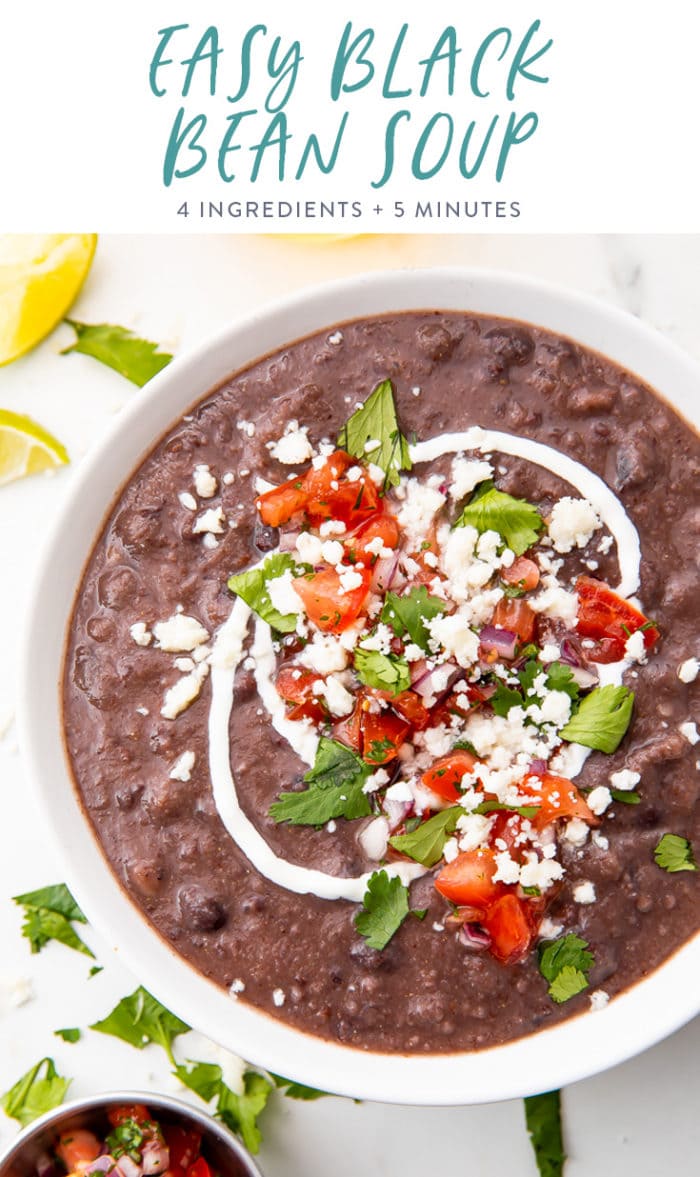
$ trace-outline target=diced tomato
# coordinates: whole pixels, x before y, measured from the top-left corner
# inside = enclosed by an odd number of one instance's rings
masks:
[[[277,527],[286,522],[294,515],[305,508],[308,498],[308,494],[305,488],[303,478],[293,478],[280,486],[267,491],[256,499],[256,506],[259,511],[263,524],[273,527]]]
[[[291,665],[281,667],[276,679],[275,684],[278,693],[285,701],[298,704],[307,701],[315,683],[321,680],[322,676],[310,670]]]
[[[518,841],[522,831],[522,824],[524,820],[519,814],[507,811],[495,811],[492,815],[493,822],[489,836],[491,844],[495,844],[497,839],[504,843],[506,849],[513,860],[519,862],[524,861],[524,853],[527,846]],[[493,795],[485,794],[485,800],[495,799]]]
[[[57,1154],[69,1173],[95,1160],[101,1151],[101,1145],[97,1138],[92,1132],[82,1129],[75,1129],[62,1135],[55,1149]]]
[[[502,581],[508,585],[515,586],[525,591],[530,591],[537,587],[540,579],[539,567],[534,561],[524,556],[516,557],[510,568],[503,568],[499,574]]]
[[[542,776],[528,775],[519,787],[524,792],[532,794],[532,805],[539,805],[539,811],[531,820],[537,830],[561,818],[571,819],[575,817],[593,824],[597,824],[596,819],[582,795],[569,779],[545,772]]]
[[[360,613],[368,595],[372,572],[367,568],[360,570],[348,567],[348,571],[356,572],[363,579],[359,587],[344,592],[339,575],[333,568],[327,568],[308,577],[295,578],[292,583],[303,603],[309,619],[323,631],[338,633],[348,628],[356,619]]]
[[[423,701],[418,693],[409,689],[395,696],[386,695],[392,707],[401,716],[410,723],[412,727],[418,730],[425,728],[430,720],[431,716]]]
[[[422,775],[421,780],[424,785],[439,796],[448,801],[458,801],[462,794],[458,788],[465,773],[470,772],[477,761],[476,757],[466,749],[459,749],[439,759]]]
[[[498,602],[491,622],[493,626],[516,633],[521,643],[526,644],[532,640],[535,630],[536,614],[524,600],[503,598]]]
[[[163,1127],[164,1138],[169,1150],[170,1169],[189,1170],[198,1158],[201,1146],[201,1134],[192,1130],[188,1130],[177,1124],[168,1124]]]
[[[592,661],[607,662],[621,659],[624,655],[625,642],[630,635],[645,626],[643,636],[645,650],[651,649],[660,637],[660,630],[636,608],[602,582],[587,576],[579,576],[576,587],[579,600],[577,634],[599,641],[599,647],[586,653]]]
[[[359,478],[352,482],[342,477],[349,467],[357,464],[356,460],[343,451],[339,450],[330,456],[324,466],[318,469],[312,468],[305,477],[304,485],[307,495],[305,510],[310,522],[315,523],[331,518],[344,522],[348,527],[356,527],[379,508],[379,495],[376,487],[367,473],[363,472]]]
[[[486,849],[479,849],[461,853],[441,870],[435,880],[435,887],[445,898],[460,906],[464,905],[485,911],[503,893],[503,885],[492,880],[496,870],[493,851]]]
[[[141,1125],[151,1121],[152,1117],[147,1107],[144,1105],[135,1104],[137,1105],[121,1105],[108,1111],[107,1117],[111,1125],[115,1127],[128,1120],[132,1120]]]
[[[386,512],[372,516],[345,539],[345,547],[353,561],[362,560],[372,563],[376,562],[376,554],[367,551],[367,545],[379,537],[386,549],[394,549],[398,546],[400,535],[398,524],[394,516]]]
[[[351,715],[337,722],[333,727],[333,737],[337,740],[361,755],[362,749],[362,720],[363,712],[361,697]]]
[[[410,730],[410,724],[388,709],[384,709],[377,713],[365,709],[362,714],[362,753],[364,761],[373,765],[382,765],[395,758],[399,748],[404,742]]]
[[[205,1159],[200,1156],[187,1170],[187,1177],[211,1177],[211,1170],[209,1165]]]
[[[520,959],[527,953],[534,936],[533,924],[528,912],[528,901],[520,899],[514,892],[508,892],[497,899],[480,922],[491,936],[490,952],[503,964],[512,963]]]

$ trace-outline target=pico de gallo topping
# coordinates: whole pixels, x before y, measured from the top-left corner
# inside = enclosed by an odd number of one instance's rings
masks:
[[[159,1123],[145,1105],[136,1104],[111,1107],[106,1114],[111,1131],[100,1135],[86,1129],[73,1129],[60,1135],[54,1149],[54,1163],[49,1167],[53,1175],[64,1172],[71,1177],[99,1177],[112,1173],[117,1177],[209,1177],[216,1177],[216,1173],[201,1153],[202,1139],[200,1132],[175,1122]]]
[[[301,791],[283,792],[269,811],[276,822],[319,826],[342,819],[357,821],[360,845],[378,869],[405,860],[428,869],[445,904],[443,927],[454,930],[466,947],[486,950],[506,965],[527,955],[565,874],[559,851],[564,840],[581,845],[614,797],[606,786],[587,791],[573,783],[589,748],[611,755],[619,747],[630,722],[635,696],[626,686],[599,682],[601,664],[646,661],[661,634],[654,623],[601,579],[562,571],[571,551],[609,551],[613,540],[591,503],[566,496],[547,509],[501,491],[493,454],[457,453],[441,473],[416,473],[396,416],[392,386],[386,380],[357,408],[335,442],[322,443],[308,467],[259,494],[255,504],[262,524],[279,530],[279,550],[255,570],[231,578],[228,586],[276,629],[278,660],[275,684],[289,719],[318,733],[318,752]],[[384,890],[402,922],[409,908],[396,902],[396,883],[385,881],[368,892],[358,928],[366,925]],[[636,774],[620,772],[620,796]]]

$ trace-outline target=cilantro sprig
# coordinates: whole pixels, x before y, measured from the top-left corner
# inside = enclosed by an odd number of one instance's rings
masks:
[[[534,687],[535,679],[541,674],[546,675],[546,691],[558,690],[567,693],[574,702],[579,698],[579,688],[573,677],[571,669],[564,664],[556,662],[551,664],[546,668],[535,658],[528,660],[517,674],[520,688],[507,685],[500,680],[496,680],[496,690],[490,700],[494,713],[502,717],[506,716],[512,707],[517,706],[525,707],[542,703],[542,697],[537,694],[528,694]]]
[[[66,318],[66,323],[73,328],[77,337],[75,342],[60,354],[77,352],[90,356],[114,370],[140,388],[172,361],[172,354],[160,351],[160,345],[139,337],[128,329],[113,324],[87,324]]]
[[[289,553],[277,553],[267,558],[260,566],[239,574],[231,576],[227,582],[229,590],[243,599],[253,611],[274,629],[282,633],[294,632],[297,624],[297,614],[281,614],[272,604],[267,585],[268,581],[278,578],[288,571],[295,575],[301,575],[308,566],[299,566]]]
[[[369,947],[379,950],[383,950],[409,914],[408,889],[397,876],[389,876],[384,869],[373,873],[369,879],[363,902],[363,908],[355,917],[355,927],[365,940]]]
[[[190,1030],[190,1026],[168,1010],[143,987],[139,987],[130,995],[122,999],[106,1017],[90,1026],[92,1030],[116,1037],[140,1050],[152,1043],[160,1045],[164,1050],[171,1064],[175,1066],[172,1045],[175,1038]]]
[[[406,595],[400,596],[390,591],[386,595],[385,602],[379,620],[389,625],[398,637],[408,636],[410,640],[422,649],[427,651],[430,634],[426,624],[433,618],[444,613],[447,607],[446,603],[439,598],[429,595],[425,585],[412,588]]]
[[[540,1177],[562,1177],[566,1156],[564,1149],[562,1129],[560,1092],[557,1090],[524,1098],[524,1105],[526,1124],[533,1148]]]
[[[281,793],[278,800],[271,805],[269,814],[277,822],[287,822],[293,825],[312,825],[319,826],[334,818],[342,817],[352,819],[368,815],[371,811],[370,802],[362,787],[372,769],[343,744],[325,737],[320,737],[314,764],[304,778],[309,787],[305,791]]]
[[[569,1000],[589,987],[588,973],[594,964],[594,958],[586,941],[571,932],[555,941],[543,942],[539,949],[539,966],[541,974],[549,983],[548,991],[553,1000],[559,1004]]]
[[[61,883],[13,897],[13,902],[24,909],[24,920],[22,926],[22,933],[29,941],[32,953],[38,953],[50,940],[55,940],[94,959],[94,955],[73,927],[74,923],[87,924],[86,918],[65,884]]]
[[[412,465],[410,457],[408,443],[399,426],[391,380],[385,380],[378,384],[362,406],[354,412],[343,427],[338,437],[338,445],[351,455],[364,461],[368,461],[381,468],[385,475],[383,491],[398,484],[401,470],[410,470]],[[366,445],[374,442],[380,443],[367,451]]]
[[[630,723],[634,702],[634,693],[624,686],[617,686],[609,684],[595,689],[588,695],[583,698],[576,712],[560,732],[562,738],[609,754],[615,751],[621,742]]]
[[[693,855],[692,845],[688,839],[667,832],[661,838],[654,851],[654,857],[658,866],[670,873],[685,871],[697,871],[698,868]]]
[[[387,655],[378,651],[365,649],[361,646],[356,646],[354,653],[354,667],[362,683],[368,686],[381,690],[389,691],[395,696],[409,688],[411,681],[410,668],[405,658],[394,654]]]
[[[27,1071],[0,1099],[0,1105],[7,1116],[18,1121],[23,1128],[39,1116],[60,1105],[64,1099],[71,1080],[58,1074],[53,1059],[46,1056]]]
[[[454,806],[437,813],[426,821],[422,822],[412,832],[390,837],[389,844],[395,849],[428,868],[433,866],[441,859],[446,840],[455,831],[458,819],[466,813],[461,806]]]
[[[536,507],[525,500],[515,498],[497,489],[492,480],[480,484],[454,524],[455,527],[474,526],[479,533],[494,531],[501,535],[510,549],[519,556],[536,543],[545,525]]]
[[[216,1099],[215,1114],[235,1133],[240,1137],[248,1150],[255,1155],[259,1150],[261,1135],[258,1119],[266,1106],[273,1084],[265,1077],[256,1071],[248,1070],[244,1073],[242,1093],[236,1093],[224,1082],[222,1068],[217,1064],[197,1062],[175,1066],[175,1074],[185,1086],[196,1093],[208,1104]]]

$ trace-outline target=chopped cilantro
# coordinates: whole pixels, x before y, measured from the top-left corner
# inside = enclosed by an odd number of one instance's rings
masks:
[[[46,1057],[31,1068],[0,1098],[0,1105],[8,1117],[17,1120],[23,1128],[39,1116],[60,1105],[63,1101],[71,1080],[63,1077],[57,1073],[53,1059]]]
[[[563,663],[557,662],[552,662],[547,669],[547,688],[551,691],[555,690],[564,692],[570,696],[572,700],[577,700],[581,691],[574,677],[570,667]]]
[[[105,1144],[108,1152],[115,1159],[126,1155],[138,1165],[141,1161],[141,1147],[144,1141],[144,1133],[140,1124],[132,1118],[124,1118],[105,1139]]]
[[[526,819],[531,819],[535,817],[539,811],[540,806],[536,805],[515,806],[503,803],[497,800],[486,800],[478,805],[472,812],[483,815],[493,812],[508,812],[515,813]]]
[[[426,623],[446,610],[446,603],[439,598],[429,595],[426,587],[422,585],[411,589],[409,593],[403,596],[387,592],[380,620],[391,627],[397,636],[402,637],[407,634],[412,642],[425,651],[428,647],[429,634]]]
[[[267,1103],[273,1084],[262,1075],[252,1070],[246,1070],[243,1079],[243,1091],[237,1094],[224,1082],[221,1065],[191,1061],[188,1065],[184,1064],[175,1067],[175,1074],[184,1085],[197,1094],[208,1104],[216,1100],[215,1114],[241,1139],[248,1151],[255,1154],[259,1151],[261,1136],[258,1120]]]
[[[109,324],[87,324],[66,318],[67,323],[76,331],[77,341],[60,354],[76,352],[91,356],[141,387],[166,366],[173,358],[171,354],[158,351],[160,345],[141,338],[123,327]]]
[[[367,889],[363,899],[363,908],[355,917],[355,926],[370,948],[383,950],[409,914],[408,889],[397,876],[390,877],[384,869],[373,873],[368,881]]]
[[[269,812],[276,822],[288,822],[293,825],[321,825],[334,818],[343,817],[350,819],[366,816],[371,812],[370,801],[361,789],[371,771],[369,767],[345,745],[325,737],[320,737],[314,765],[303,778],[310,788],[300,792],[288,792],[280,794],[279,799],[271,805]]]
[[[697,865],[694,859],[692,847],[688,839],[667,832],[661,838],[654,851],[654,857],[658,866],[670,873],[685,871],[697,871]]]
[[[560,1092],[558,1090],[524,1098],[526,1126],[531,1140],[540,1177],[562,1177],[566,1155],[564,1151],[562,1132]]]
[[[61,1038],[65,1042],[73,1044],[79,1041],[82,1035],[80,1029],[76,1028],[63,1028],[54,1031],[54,1035]]]
[[[428,868],[434,866],[442,856],[445,843],[448,837],[454,832],[458,819],[466,812],[461,806],[455,806],[439,812],[427,820],[420,823],[414,831],[390,837],[389,844],[395,849]]]
[[[640,803],[641,799],[640,794],[635,791],[611,789],[610,792],[614,801],[621,803],[632,805],[636,805]]]
[[[354,667],[360,679],[365,685],[378,689],[389,691],[395,696],[408,689],[411,683],[410,668],[405,658],[393,654],[387,655],[375,650],[367,650],[359,646],[354,649]]]
[[[386,737],[380,740],[376,739],[371,740],[368,748],[365,749],[365,759],[369,762],[375,765],[381,765],[386,761],[387,755],[395,746],[392,740]]]
[[[289,553],[276,553],[265,560],[263,564],[246,572],[230,577],[227,583],[229,590],[242,598],[251,609],[274,629],[282,633],[295,632],[297,621],[296,614],[282,615],[272,604],[267,587],[267,581],[280,577],[287,571],[291,571],[293,575],[300,575],[300,570],[308,567],[298,565]]]
[[[539,948],[539,966],[541,974],[549,983],[548,991],[553,1000],[560,1003],[568,1000],[588,987],[588,973],[594,963],[594,957],[588,950],[588,943],[572,932],[555,941],[543,942]]]
[[[62,883],[43,888],[36,891],[15,896],[13,901],[24,910],[24,920],[21,933],[29,940],[32,953],[38,953],[50,940],[55,940],[94,959],[94,955],[72,926],[74,922],[86,924],[86,918],[66,886]]]
[[[408,441],[399,428],[391,380],[385,380],[378,384],[362,406],[351,415],[339,434],[338,445],[352,456],[380,467],[385,473],[383,491],[398,484],[400,471],[411,469]],[[379,441],[379,445],[368,452],[365,447],[367,443]]]
[[[524,702],[523,696],[517,689],[507,686],[499,680],[496,687],[496,690],[489,700],[495,714],[501,717],[506,716],[511,708],[515,706],[523,706]]]
[[[140,1050],[151,1043],[162,1045],[171,1064],[175,1065],[172,1049],[173,1039],[191,1029],[188,1025],[169,1011],[143,987],[139,987],[130,995],[121,1000],[107,1017],[91,1025],[90,1029],[119,1038]]]
[[[623,686],[606,685],[595,689],[588,695],[583,698],[577,711],[559,733],[563,739],[610,754],[615,751],[626,733],[631,717],[634,700],[634,693]]]
[[[546,675],[546,690],[551,691],[561,691],[567,694],[575,701],[580,693],[569,666],[556,662],[551,664],[546,668],[535,658],[529,658],[517,675],[520,685],[520,689],[504,684],[501,679],[496,679],[496,691],[489,700],[495,713],[501,717],[506,716],[512,706],[521,706],[525,707],[543,702],[540,694],[529,695],[539,675]]]
[[[474,526],[478,532],[494,531],[501,535],[510,549],[517,555],[521,555],[536,542],[545,525],[536,507],[524,500],[517,499],[496,489],[494,483],[489,480],[479,485],[453,526]]]

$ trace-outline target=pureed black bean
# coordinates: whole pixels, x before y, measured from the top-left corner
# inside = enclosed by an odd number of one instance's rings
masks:
[[[524,324],[457,313],[415,312],[354,321],[291,344],[226,381],[163,437],[125,486],[94,547],[77,596],[68,640],[63,688],[66,741],[80,798],[117,878],[159,933],[201,972],[255,1006],[305,1031],[368,1050],[438,1052],[481,1048],[529,1033],[589,1008],[589,993],[601,989],[611,997],[657,967],[695,931],[698,921],[696,873],[665,873],[654,861],[653,849],[666,831],[698,838],[698,751],[680,729],[692,716],[699,686],[679,681],[678,669],[697,649],[700,440],[680,416],[628,371],[567,339]],[[353,926],[358,905],[290,893],[257,873],[228,835],[215,809],[208,769],[207,722],[211,683],[204,679],[199,697],[173,721],[160,716],[164,693],[178,678],[172,653],[136,643],[130,628],[168,618],[180,607],[213,634],[232,609],[226,581],[276,546],[276,534],[261,525],[254,504],[256,475],[276,484],[290,476],[268,450],[292,418],[309,427],[309,440],[334,439],[354,406],[385,378],[393,380],[402,428],[421,439],[478,425],[532,438],[572,456],[602,477],[617,495],[640,533],[642,552],[640,600],[663,634],[649,662],[624,675],[637,696],[632,727],[614,756],[592,753],[576,783],[582,789],[609,784],[610,773],[626,768],[641,774],[638,805],[613,804],[602,819],[601,838],[579,849],[562,839],[559,855],[567,874],[548,911],[550,919],[588,940],[595,958],[588,991],[559,1006],[550,999],[534,952],[522,963],[504,967],[485,952],[470,951],[444,924],[446,906],[428,875],[411,885],[411,906],[428,909],[424,921],[408,919],[382,952],[369,948]],[[278,855],[344,877],[372,869],[356,838],[364,822],[337,822],[334,832],[275,824],[267,813],[280,791],[300,782],[306,767],[272,727],[257,694],[252,671],[241,665],[230,726],[232,768],[245,812]],[[544,505],[577,491],[543,468],[496,454],[499,489]],[[214,497],[197,501],[197,513],[221,506],[225,520],[217,547],[207,547],[181,494],[192,493],[195,466],[208,465],[219,483]],[[567,558],[566,574],[591,573],[587,562],[596,557],[596,577],[616,583],[616,550],[601,555],[593,542]],[[572,892],[583,879],[594,884],[596,902],[576,904]],[[185,750],[195,754],[191,771],[169,776]]]

